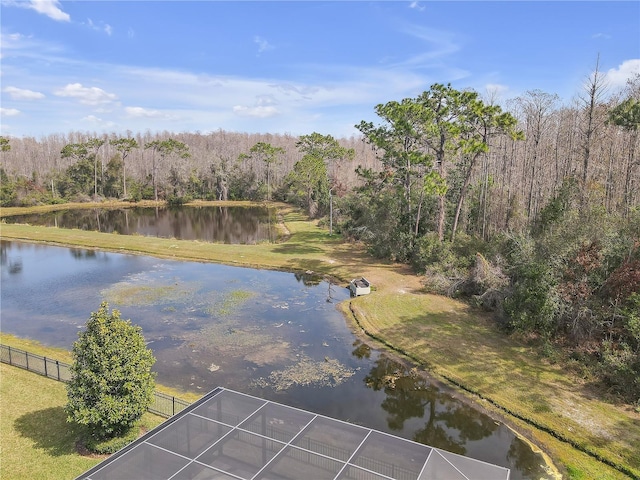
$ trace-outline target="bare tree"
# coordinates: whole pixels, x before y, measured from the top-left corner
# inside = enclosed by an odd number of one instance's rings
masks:
[[[599,54],[593,72],[586,81],[583,87],[583,92],[579,96],[579,101],[582,106],[582,123],[580,130],[582,143],[581,147],[582,151],[582,185],[584,194],[586,195],[588,182],[592,151],[594,139],[600,128],[605,123],[605,118],[600,107],[607,89],[607,85],[605,75],[599,69]]]

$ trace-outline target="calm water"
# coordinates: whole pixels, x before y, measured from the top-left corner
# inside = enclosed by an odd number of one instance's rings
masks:
[[[275,210],[261,207],[208,207],[146,208],[135,207],[126,209],[81,209],[63,210],[47,213],[7,217],[3,220],[9,223],[23,223],[53,227],[88,230],[129,235],[138,235],[232,244],[252,244],[272,241],[276,238],[275,221]]]
[[[219,385],[401,436],[512,469],[512,479],[546,478],[541,458],[504,426],[463,403],[393,360],[355,340],[335,304],[348,298],[348,289],[305,275],[161,259],[1,241],[1,331],[38,340],[45,344],[69,349],[91,313],[104,301],[140,326],[157,359],[158,382],[182,389],[204,393]]]

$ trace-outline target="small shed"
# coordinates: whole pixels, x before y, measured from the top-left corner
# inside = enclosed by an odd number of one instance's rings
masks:
[[[349,287],[351,292],[351,296],[358,296],[363,295],[370,294],[371,290],[371,286],[369,281],[364,277],[359,278],[351,280]]]

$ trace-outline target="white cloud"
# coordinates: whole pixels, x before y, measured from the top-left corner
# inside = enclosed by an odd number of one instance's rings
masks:
[[[21,113],[19,110],[12,108],[0,108],[0,115],[5,116],[9,116],[7,117],[19,115]]]
[[[259,105],[252,107],[237,105],[233,107],[234,113],[243,116],[262,118],[266,118],[275,116],[279,114],[279,112],[277,108],[273,106],[269,106]]]
[[[67,84],[64,88],[54,91],[55,95],[63,97],[69,97],[78,99],[82,104],[89,105],[97,105],[109,103],[116,101],[117,97],[115,94],[109,93],[98,87],[85,87],[79,83]]]
[[[416,9],[420,11],[424,11],[425,9],[426,8],[417,1],[412,1],[409,6],[409,8],[414,9]]]
[[[60,2],[57,0],[30,0],[29,4],[27,4],[27,8],[29,8],[47,16],[54,20],[60,21],[70,22],[70,17],[67,13],[63,12],[60,8]]]
[[[595,39],[601,38],[607,40],[612,38],[611,35],[603,33],[597,33],[591,36]]]
[[[165,119],[176,119],[177,117],[173,115],[157,110],[150,109],[146,109],[142,107],[126,107],[125,110],[127,116],[134,118],[142,118]]]
[[[624,87],[628,79],[640,74],[640,59],[631,59],[625,61],[616,68],[609,69],[606,73],[606,77],[609,85],[615,88]]]
[[[104,128],[111,128],[116,126],[115,122],[110,121],[106,121],[101,118],[97,117],[94,115],[89,115],[81,119],[83,120],[81,121],[93,124]]]
[[[259,36],[255,36],[254,38],[254,42],[258,45],[258,53],[261,53],[265,51],[274,49],[275,47],[272,45],[265,39]]]
[[[33,91],[26,89],[22,89],[12,86],[8,86],[3,89],[3,91],[9,94],[12,99],[19,100],[35,100],[45,98],[45,95],[42,93]]]

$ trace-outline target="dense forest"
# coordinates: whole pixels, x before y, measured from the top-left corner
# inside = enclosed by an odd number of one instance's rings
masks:
[[[562,362],[612,395],[640,406],[640,167],[638,130],[640,126],[640,75],[633,78],[622,92],[609,92],[605,77],[596,70],[570,104],[562,104],[556,95],[534,89],[501,105],[472,91],[454,89],[449,85],[435,84],[419,96],[374,106],[379,121],[357,123],[358,136],[337,139],[317,132],[297,137],[284,134],[253,134],[218,131],[210,133],[150,133],[102,134],[79,132],[36,138],[1,137],[0,205],[19,206],[115,198],[128,200],[159,199],[176,206],[192,199],[223,200],[278,200],[296,204],[349,240],[362,242],[378,257],[413,265],[431,291],[465,298],[492,313],[504,331],[534,343],[549,360]]]

